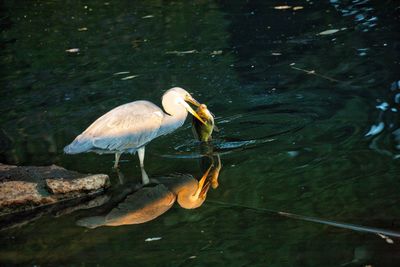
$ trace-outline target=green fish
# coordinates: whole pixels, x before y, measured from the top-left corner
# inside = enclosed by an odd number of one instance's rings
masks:
[[[192,125],[192,129],[195,136],[199,141],[207,142],[212,140],[212,134],[213,130],[218,131],[215,124],[214,119],[214,115],[208,110],[206,105],[205,104],[201,104],[196,111],[196,112],[199,116],[206,123],[204,124],[199,121],[199,120],[194,117],[193,118]]]

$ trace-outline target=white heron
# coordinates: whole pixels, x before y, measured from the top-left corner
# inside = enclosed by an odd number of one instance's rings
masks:
[[[95,152],[99,154],[110,153],[115,154],[115,162],[114,167],[117,168],[120,157],[122,153],[127,153],[134,154],[138,151],[143,182],[148,184],[149,180],[144,168],[144,163],[145,147],[149,142],[155,138],[172,132],[182,126],[187,116],[188,111],[199,120],[205,124],[205,123],[193,109],[186,102],[199,106],[200,104],[185,90],[177,86],[166,91],[162,98],[162,105],[165,112],[157,106],[150,102],[142,100],[129,103],[116,107],[99,118],[88,127],[84,132],[77,136],[73,142],[64,148],[64,152],[68,154],[74,154],[86,152]]]

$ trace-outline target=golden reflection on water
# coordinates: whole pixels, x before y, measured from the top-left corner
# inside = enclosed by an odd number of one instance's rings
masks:
[[[172,174],[155,178],[150,178],[150,183],[145,185],[141,183],[135,185],[136,190],[129,195],[106,215],[87,217],[77,221],[78,225],[89,228],[96,228],[102,226],[118,226],[145,223],[155,219],[170,209],[176,201],[182,208],[189,209],[194,209],[200,207],[206,199],[210,187],[216,189],[219,184],[218,179],[222,166],[221,160],[219,154],[209,154],[205,157],[211,161],[208,168],[204,172],[201,178],[197,179],[190,174]],[[119,170],[120,183],[123,181],[122,174]]]

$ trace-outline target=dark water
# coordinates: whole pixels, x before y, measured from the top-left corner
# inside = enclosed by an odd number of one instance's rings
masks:
[[[141,180],[137,156],[123,156],[121,171],[125,177],[125,186],[118,186],[118,177],[112,169],[113,155],[64,155],[61,149],[96,118],[117,105],[139,99],[147,99],[159,105],[162,92],[175,85],[185,88],[215,113],[220,132],[214,135],[214,150],[219,153],[223,164],[218,188],[209,190],[206,202],[199,209],[182,209],[177,204],[160,217],[145,224],[87,229],[75,225],[78,219],[110,210],[116,203],[106,203],[102,208],[81,210],[60,216],[46,215],[29,223],[0,232],[0,265],[47,266],[400,266],[399,238],[386,239],[378,235],[281,216],[273,211],[280,211],[340,222],[399,231],[400,160],[399,103],[397,96],[400,64],[399,3],[395,1],[332,0],[321,1],[125,1],[116,3],[99,1],[6,1],[1,4],[1,35],[0,162],[21,165],[58,165],[81,172],[109,174],[113,180],[112,197]],[[156,139],[147,147],[146,169],[150,177],[179,172],[201,177],[198,148],[188,124],[173,134]],[[155,236],[162,239],[151,242],[144,241]]]

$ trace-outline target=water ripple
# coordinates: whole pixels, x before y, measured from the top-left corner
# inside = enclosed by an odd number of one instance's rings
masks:
[[[387,91],[387,95],[382,99],[377,100],[376,108],[378,112],[377,118],[374,124],[371,125],[369,131],[365,135],[365,137],[371,138],[370,145],[369,147],[381,154],[390,156],[396,159],[400,157],[400,134],[399,113],[398,111],[400,107],[400,80],[392,83],[390,90]]]
[[[244,113],[236,114],[232,116],[221,118],[216,117],[216,122],[221,132],[213,134],[215,139],[208,145],[191,139],[188,139],[182,143],[182,139],[178,139],[176,144],[172,146],[176,153],[174,154],[163,154],[162,157],[173,158],[200,158],[210,153],[226,154],[245,150],[254,149],[277,140],[281,136],[299,131],[314,121],[316,114],[301,112],[295,109],[288,109],[278,105],[273,107],[266,105],[260,105],[249,109]]]

